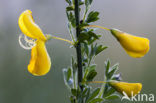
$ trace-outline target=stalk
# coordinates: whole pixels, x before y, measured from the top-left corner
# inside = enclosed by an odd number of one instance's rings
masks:
[[[83,86],[81,84],[83,76],[82,65],[82,59],[81,46],[81,42],[80,44],[79,40],[76,46],[77,59],[78,67],[78,86],[79,84],[78,88],[79,86],[82,93],[83,91]],[[77,40],[79,39],[78,38],[80,34],[80,27],[79,26],[80,22],[80,18],[79,5],[79,0],[75,0],[75,8],[74,12],[75,12],[76,26],[76,34]],[[80,102],[81,103],[83,103],[83,99],[81,98],[79,98]]]

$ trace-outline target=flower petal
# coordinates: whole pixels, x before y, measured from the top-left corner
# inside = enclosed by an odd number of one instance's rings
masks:
[[[24,11],[21,15],[20,15],[18,23],[21,30],[24,34],[31,38],[36,39],[44,40],[45,42],[46,38],[42,32],[42,31],[38,25],[36,24],[35,23],[32,16],[32,12],[29,10]]]
[[[49,72],[51,65],[51,61],[46,49],[45,42],[40,40],[37,40],[36,42],[36,46],[32,48],[31,54],[31,58],[30,63],[28,66],[28,71],[32,74],[36,76],[40,76],[44,75]]]
[[[120,82],[116,81],[112,81],[109,83],[115,90],[116,88],[116,92],[117,91],[122,94],[123,94],[124,91],[129,97],[131,97],[137,95],[139,92],[140,94],[140,92],[142,88],[142,84],[140,83],[132,83]],[[133,96],[132,94],[133,91]]]
[[[139,37],[126,33],[123,32],[119,30],[115,29],[111,29],[111,32],[116,38],[120,43],[127,53],[132,57],[137,58],[142,57],[148,52],[150,47],[149,44],[149,40],[147,38]]]

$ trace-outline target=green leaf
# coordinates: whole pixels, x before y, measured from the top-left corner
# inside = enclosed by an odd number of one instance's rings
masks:
[[[94,39],[97,40],[95,39],[99,39],[98,35],[93,32],[91,30],[87,32],[85,31],[86,32],[81,32],[78,38],[79,41],[84,43],[85,41],[89,41],[88,42]]]
[[[77,96],[77,89],[71,89],[71,92],[73,96]]]
[[[110,66],[110,61],[108,59],[105,63],[105,75],[108,76],[108,74]]]
[[[106,83],[104,88],[103,97],[105,96],[110,87],[108,83]]]
[[[118,69],[118,64],[116,64],[113,66],[112,67],[109,72],[107,78],[110,79],[111,79],[114,74]]]
[[[95,39],[99,39],[99,38],[94,32],[90,31],[88,33],[90,37],[94,37]]]
[[[71,77],[70,70],[68,69],[63,69],[63,73],[65,85],[69,88],[71,88],[73,84],[73,80],[74,79],[70,78]]]
[[[86,103],[88,103],[98,95],[100,91],[100,88],[96,88],[91,94]]]
[[[89,72],[95,70],[96,68],[96,64],[92,64],[89,68]]]
[[[115,94],[115,88],[114,90],[111,86],[110,89],[106,91],[104,95],[103,96],[104,98],[109,96],[113,94],[114,92]]]
[[[110,96],[109,96],[104,99],[110,100],[119,99],[120,99],[120,96],[115,94]]]
[[[71,103],[75,103],[74,100],[75,102],[75,97],[74,96],[70,96],[70,99]]]
[[[96,55],[97,55],[103,51],[107,48],[108,48],[108,47],[100,45],[98,46],[97,47],[95,54]]]
[[[70,11],[74,10],[74,7],[72,6],[68,6],[67,8],[66,6],[66,11]]]
[[[86,103],[90,96],[90,86],[87,91],[87,93],[85,103]]]
[[[88,82],[89,81],[92,81],[97,74],[98,73],[94,70],[93,70],[89,72],[86,78]]]
[[[85,88],[82,93],[82,97],[86,97],[87,95],[87,91],[88,93],[89,88]]]
[[[74,75],[77,70],[77,64],[72,56],[71,62],[72,60],[72,65],[73,73]]]
[[[85,3],[83,1],[79,1],[79,5],[83,5]]]
[[[84,43],[84,47],[86,55],[88,56],[89,54],[89,49],[88,44]]]
[[[98,19],[99,12],[93,11],[91,11],[88,15],[86,22],[88,23],[97,21],[99,18]]]
[[[86,29],[82,27],[86,26],[90,25],[89,24],[85,22],[82,21],[80,24],[80,28],[81,30],[85,30]]]
[[[71,77],[72,75],[71,71],[71,68],[68,68],[67,73],[67,80],[68,82]]]
[[[103,101],[103,99],[101,98],[96,98],[92,100],[88,103],[99,103]]]
[[[82,32],[82,34],[81,32],[78,38],[78,39],[80,42],[84,42],[85,40],[89,40],[89,36],[87,32]]]
[[[65,0],[70,6],[72,4],[71,0]]]
[[[91,76],[94,76],[94,73],[91,72],[94,72],[96,67],[96,65],[95,64],[93,64],[85,69],[84,77],[83,77],[83,83],[85,83],[87,79],[87,81],[91,81],[92,80],[92,78],[95,78]],[[91,73],[91,74],[90,74]]]
[[[72,12],[66,12],[67,16],[68,19],[71,24],[75,29],[76,25],[75,17]]]
[[[85,4],[88,9],[88,6],[90,6],[93,0],[85,0]]]

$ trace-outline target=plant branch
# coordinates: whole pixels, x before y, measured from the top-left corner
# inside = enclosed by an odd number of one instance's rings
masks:
[[[80,44],[79,40],[76,46],[77,59],[78,67],[78,84],[81,90],[82,93],[83,90],[83,86],[81,84],[83,76],[82,65],[82,61],[81,46],[81,42]],[[76,36],[78,41],[78,39],[80,34],[80,27],[79,26],[80,22],[80,18],[78,17],[80,17],[79,6],[79,0],[75,0],[75,8],[74,13],[75,11],[76,26]],[[81,103],[83,103],[83,99],[81,99]]]

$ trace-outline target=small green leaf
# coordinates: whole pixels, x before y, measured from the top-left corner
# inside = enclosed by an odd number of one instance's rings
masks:
[[[85,103],[86,103],[90,96],[90,86],[87,91],[87,93]]]
[[[86,29],[82,27],[86,26],[90,25],[89,24],[85,22],[82,21],[80,24],[80,26],[81,30],[85,30]]]
[[[94,32],[90,31],[88,33],[90,37],[95,37],[93,38],[99,39],[99,38]]]
[[[110,96],[109,96],[104,99],[110,100],[119,99],[120,97],[121,96],[115,94]]]
[[[73,73],[74,75],[77,70],[77,64],[72,56],[71,63],[72,61],[72,67]]]
[[[83,5],[85,3],[81,1],[80,0],[79,5]]]
[[[104,88],[103,97],[105,96],[110,87],[108,83],[106,83]]]
[[[70,6],[72,4],[71,0],[65,0]]]
[[[92,100],[88,103],[99,103],[103,101],[103,99],[101,98],[96,98]]]
[[[86,103],[88,103],[93,99],[99,94],[100,88],[96,88],[91,94]]]
[[[88,23],[97,21],[99,18],[98,19],[99,12],[93,11],[91,11],[88,15],[86,22]]]
[[[85,88],[82,93],[82,96],[85,97],[87,96],[87,91],[90,89],[86,88]]]
[[[88,9],[88,6],[90,6],[93,0],[85,0],[85,4]]]
[[[66,12],[68,20],[69,20],[71,24],[75,29],[76,25],[75,17],[72,12]]]
[[[71,89],[71,92],[73,96],[77,96],[77,89]]]
[[[89,72],[96,69],[96,64],[92,64],[89,68]]]
[[[110,65],[110,61],[108,59],[105,63],[105,75],[107,76],[109,71]]]
[[[109,96],[113,94],[114,92],[115,94],[115,88],[114,90],[111,86],[110,89],[106,91],[104,95],[103,96],[104,98]]]
[[[69,69],[63,69],[64,80],[65,84],[68,88],[71,88],[73,84],[73,80],[74,79],[70,78],[71,77],[70,74],[70,70]],[[69,72],[67,71],[69,70]]]
[[[70,96],[70,99],[71,103],[75,103],[75,97],[74,96]]]
[[[89,81],[92,81],[97,74],[98,73],[94,70],[93,70],[89,72],[86,78],[88,82]]]
[[[74,7],[72,6],[68,6],[67,8],[66,6],[66,11],[70,11],[74,10]]]
[[[89,54],[89,48],[87,44],[85,43],[84,42],[84,47],[86,55],[88,56]]]
[[[68,82],[71,77],[72,73],[71,72],[71,68],[68,68],[67,73],[67,80]]]
[[[113,66],[112,67],[109,72],[107,78],[110,79],[111,79],[114,74],[118,69],[118,64],[116,64]]]
[[[85,30],[85,32],[81,32],[78,38],[79,41],[84,43],[85,41],[89,41],[88,42],[94,39],[97,40],[95,39],[99,39],[99,36],[93,32],[91,31],[86,32]]]
[[[78,39],[80,42],[84,42],[85,40],[89,40],[89,36],[88,33],[84,32],[80,33],[80,34],[78,38]]]
[[[94,76],[94,73],[91,72],[95,71],[96,66],[97,65],[93,64],[90,66],[85,68],[85,71],[83,79],[83,83],[87,82],[86,81],[86,80],[89,81],[93,80],[90,78],[95,78],[91,76]],[[91,74],[90,75],[90,73],[91,73]]]
[[[107,48],[109,47],[104,46],[104,47],[101,45],[99,45],[96,50],[95,55],[97,55],[103,51]]]

